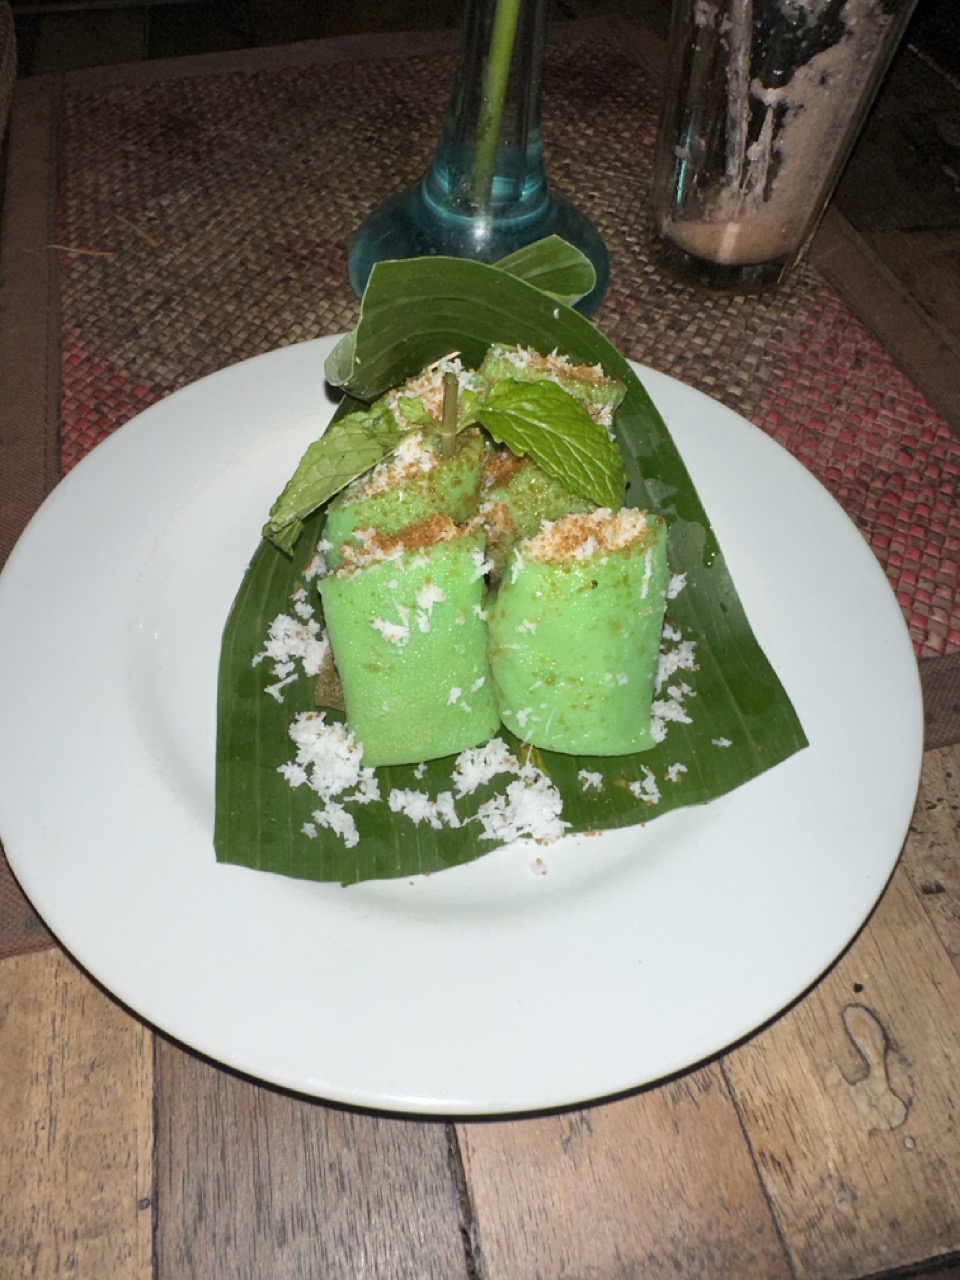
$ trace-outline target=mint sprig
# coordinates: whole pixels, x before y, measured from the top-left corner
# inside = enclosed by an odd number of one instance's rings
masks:
[[[545,380],[534,382],[507,380],[494,385],[476,411],[476,418],[492,437],[518,455],[529,455],[545,471],[569,490],[594,502],[599,506],[617,510],[623,505],[625,474],[619,448],[609,439],[606,429],[591,418],[585,407],[555,383]]]
[[[291,478],[272,507],[262,534],[285,552],[290,553],[300,534],[303,520],[352,481],[388,457],[414,428],[401,428],[386,405],[377,405],[369,410],[359,410],[333,422],[324,434],[307,448]]]

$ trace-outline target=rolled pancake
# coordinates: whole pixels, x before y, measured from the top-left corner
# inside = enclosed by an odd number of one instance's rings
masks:
[[[517,546],[537,532],[544,520],[555,521],[570,514],[587,512],[594,507],[590,501],[573,493],[548,474],[529,457],[514,460],[515,465],[501,464],[502,478],[497,478],[497,471],[488,467],[496,479],[492,485],[484,489],[481,510],[488,527],[488,553],[493,563],[494,576],[499,578]]]
[[[417,762],[452,754],[485,742],[499,729],[499,718],[488,664],[486,623],[482,606],[485,589],[485,538],[481,529],[460,530],[449,518],[439,516],[404,531],[398,538],[368,541],[359,557],[348,552],[347,562],[319,582],[325,620],[342,685],[348,724],[363,748],[364,764],[373,766]]]
[[[666,528],[662,518],[627,509],[616,514],[601,510],[545,524],[537,535],[520,545],[505,573],[489,615],[490,659],[501,720],[517,737],[536,746],[569,754],[618,755],[652,748],[651,708],[657,671],[667,585]]]
[[[342,545],[347,542],[359,545],[358,530],[375,529],[379,537],[388,537],[437,513],[448,515],[460,524],[476,512],[486,447],[483,435],[475,430],[462,433],[457,453],[450,459],[440,459],[435,441],[418,432],[407,438],[393,457],[345,488],[329,505],[323,536],[332,547],[327,556],[329,566],[334,567],[342,562]]]

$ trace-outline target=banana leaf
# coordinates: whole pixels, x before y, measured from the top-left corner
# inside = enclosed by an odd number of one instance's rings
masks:
[[[668,714],[666,738],[650,751],[625,757],[587,758],[534,750],[532,759],[559,790],[569,831],[594,831],[645,823],[671,810],[712,801],[778,764],[806,745],[806,738],[786,692],[754,637],[714,533],[680,455],[657,409],[626,360],[586,318],[533,285],[495,266],[442,257],[377,264],[364,294],[358,327],[331,356],[327,371],[348,393],[337,414],[356,409],[454,349],[468,366],[479,364],[488,346],[497,341],[565,353],[578,363],[599,364],[628,388],[614,423],[627,475],[627,504],[662,513],[669,525],[669,562],[683,589],[667,602],[668,646],[682,665],[659,695]],[[322,534],[323,513],[308,516],[292,557],[265,539],[256,549],[225,625],[219,679],[215,848],[219,860],[288,876],[348,883],[436,872],[478,858],[494,847],[474,817],[480,804],[504,789],[509,778],[500,777],[455,802],[461,826],[432,825],[390,810],[386,802],[349,806],[360,838],[353,846],[325,827],[306,835],[318,798],[305,787],[292,787],[278,770],[294,755],[288,730],[297,713],[315,708],[314,682],[300,678],[283,689],[282,701],[265,694],[266,664],[253,665],[273,618],[290,610],[291,594],[301,587],[317,593],[302,577]],[[395,788],[437,794],[451,789],[452,757],[420,766],[391,766],[376,770],[383,798]],[[530,753],[504,730],[503,739],[524,760]],[[327,710],[328,721],[343,716]]]

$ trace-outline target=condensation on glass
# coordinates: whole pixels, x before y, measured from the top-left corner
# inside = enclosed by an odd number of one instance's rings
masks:
[[[667,270],[689,281],[719,288],[754,289],[777,284],[806,251],[917,0],[675,0],[669,66],[658,139],[652,197],[654,258]]]

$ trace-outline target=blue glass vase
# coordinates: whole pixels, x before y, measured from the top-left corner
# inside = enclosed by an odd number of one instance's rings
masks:
[[[466,0],[462,37],[449,107],[433,162],[420,182],[385,201],[360,225],[349,253],[349,281],[359,297],[376,261],[434,254],[471,258],[490,263],[546,235],[557,234],[580,249],[593,262],[597,278],[594,290],[576,305],[589,316],[606,293],[610,263],[604,243],[590,220],[567,200],[551,192],[546,179],[541,140],[542,76],[546,28],[546,0]]]

